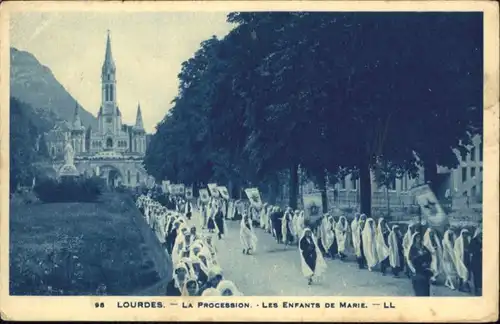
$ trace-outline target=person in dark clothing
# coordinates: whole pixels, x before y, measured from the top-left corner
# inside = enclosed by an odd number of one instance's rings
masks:
[[[352,235],[357,235],[359,241],[360,251],[360,256],[357,257],[357,261],[359,269],[365,269],[367,265],[366,263],[366,259],[364,253],[364,249],[362,236],[361,234],[363,230],[366,223],[366,215],[362,214],[364,215],[361,215],[359,220],[356,232],[358,232],[356,234],[352,233]]]
[[[174,275],[172,280],[167,284],[166,292],[166,296],[181,296],[182,288],[184,287],[184,283],[187,281],[187,277],[188,271],[186,265],[182,263],[181,263],[176,266],[176,267],[174,271]]]
[[[302,257],[305,263],[309,268],[313,275],[308,277],[308,285],[312,285],[312,278],[316,269],[316,264],[317,256],[316,247],[314,242],[312,238],[312,232],[310,229],[306,229],[303,236],[299,242],[299,248],[301,252]],[[304,270],[303,268],[303,272],[305,272]]]
[[[207,283],[201,287],[200,291],[201,295],[205,290],[209,288],[213,288],[216,289],[219,283],[219,282],[223,280],[223,276],[222,271],[218,266],[214,266],[209,270]]]
[[[176,221],[172,221],[170,231],[168,231],[166,235],[166,239],[167,251],[171,254],[174,247],[175,241],[177,237],[179,226],[180,228],[180,222]]]
[[[192,205],[190,201],[187,201],[185,205],[185,214],[187,219],[190,220],[191,220],[192,212]]]
[[[483,237],[481,228],[477,228],[475,233],[469,245],[470,259],[470,268],[472,275],[473,282],[474,288],[474,296],[482,296],[482,253]]]
[[[208,280],[208,274],[203,268],[201,264],[201,260],[195,257],[192,261],[192,265],[194,274],[195,274],[197,279],[198,287],[202,287],[205,286]]]
[[[430,280],[433,274],[430,268],[430,265],[432,261],[432,256],[430,252],[427,248],[423,246],[419,232],[415,232],[412,237],[412,242],[409,253],[409,260],[411,264],[408,265],[412,271],[412,284],[415,296],[430,296]]]
[[[281,221],[280,216],[280,212],[279,207],[275,207],[272,213],[271,212],[271,217],[272,229],[277,243],[281,243],[282,239]]]
[[[215,213],[214,220],[216,225],[218,229],[218,238],[221,239],[225,232],[224,223],[224,215],[222,211],[222,207],[219,205],[217,208],[216,215]]]

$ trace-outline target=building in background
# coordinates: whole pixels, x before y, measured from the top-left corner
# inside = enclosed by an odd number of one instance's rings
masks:
[[[482,201],[483,171],[483,151],[482,138],[479,134],[472,139],[473,145],[469,149],[469,153],[463,156],[455,149],[455,153],[461,164],[457,168],[451,169],[438,166],[438,183],[439,196],[448,201],[453,208],[467,208],[481,205]],[[411,188],[419,185],[424,184],[424,169],[420,168],[418,172],[418,177],[411,179],[407,173],[401,178],[395,178],[387,190],[384,186],[378,186],[372,171],[372,206],[375,208],[385,208],[389,202],[390,206],[395,208],[415,205],[414,197],[410,193]],[[335,205],[343,207],[356,207],[359,202],[359,179],[354,180],[351,175],[348,175],[335,184],[328,187],[328,192],[329,200]],[[313,182],[309,181],[301,186],[302,192],[306,194],[319,191],[319,189]],[[284,192],[287,193],[288,189],[285,184]]]
[[[116,68],[111,49],[111,39],[108,31],[104,62],[101,71],[101,105],[98,112],[98,129],[86,128],[82,125],[79,114],[80,107],[76,104],[74,110],[74,115],[72,123],[66,122],[58,122],[52,130],[47,133],[45,137],[49,152],[53,159],[54,163],[53,167],[57,170],[61,167],[66,141],[70,141],[75,152],[75,165],[80,172],[88,176],[93,175],[98,175],[106,179],[109,185],[115,186],[119,184],[127,186],[135,186],[145,183],[147,175],[142,163],[147,147],[147,136],[144,128],[140,104],[138,103],[135,123],[131,126],[123,124],[120,110],[117,103],[117,89]]]

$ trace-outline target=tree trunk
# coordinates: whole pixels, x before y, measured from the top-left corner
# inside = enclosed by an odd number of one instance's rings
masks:
[[[199,183],[195,181],[193,184],[192,190],[193,194],[193,198],[198,198],[199,196]]]
[[[424,179],[434,193],[439,200],[441,198],[439,197],[438,196],[438,187],[437,189],[438,181],[437,165],[434,161],[430,160],[432,161],[425,161],[424,164]]]
[[[268,203],[272,204],[273,206],[276,202],[277,196],[278,196],[279,188],[279,179],[276,177],[278,176],[273,176],[269,184],[269,199]]]
[[[360,212],[365,214],[371,217],[371,179],[370,166],[367,159],[360,162],[359,169],[360,191]]]
[[[390,196],[388,186],[386,186],[386,191],[387,207],[387,218],[391,217],[390,216]]]
[[[322,172],[319,177],[319,183],[318,183],[320,188],[322,200],[322,204],[323,214],[328,213],[328,201],[326,183],[326,175]]]
[[[289,205],[293,210],[297,209],[298,187],[299,183],[298,174],[298,166],[299,165],[295,164],[290,168],[290,176],[289,181],[290,179],[289,190]]]

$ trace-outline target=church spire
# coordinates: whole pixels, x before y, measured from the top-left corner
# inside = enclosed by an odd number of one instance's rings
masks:
[[[115,66],[112,54],[111,47],[110,32],[108,29],[107,34],[107,40],[105,54],[105,59],[103,65],[103,74],[104,72],[105,71],[114,72],[115,70]]]
[[[140,104],[139,102],[138,104],[136,118],[135,128],[137,129],[141,129],[145,128],[143,126],[142,114]]]
[[[75,102],[75,108],[74,112],[73,125],[75,129],[78,129],[82,127],[81,118],[80,120],[79,111],[79,106],[77,102]]]

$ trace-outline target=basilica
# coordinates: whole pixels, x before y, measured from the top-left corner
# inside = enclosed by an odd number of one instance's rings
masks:
[[[79,114],[80,107],[75,103],[73,121],[70,123],[65,121],[57,123],[54,128],[45,135],[47,146],[53,161],[53,167],[56,172],[63,164],[64,149],[69,141],[75,154],[74,162],[79,174],[86,176],[97,175],[106,179],[109,185],[115,186],[119,184],[127,186],[135,186],[146,183],[147,174],[142,165],[142,161],[146,151],[147,137],[143,124],[140,104],[138,104],[135,122],[134,126],[122,124],[122,115],[117,104],[117,89],[116,68],[111,49],[111,39],[108,31],[104,61],[101,72],[101,104],[97,114],[97,129],[87,128],[82,125]]]

